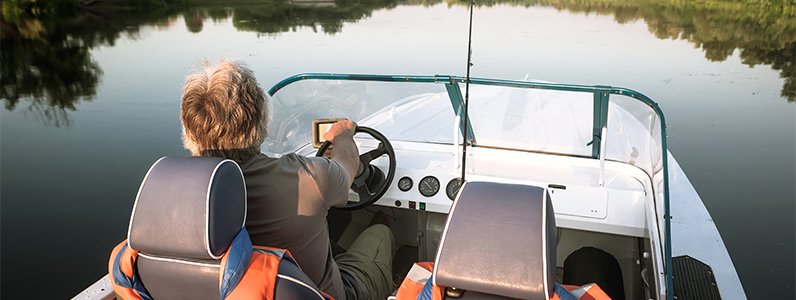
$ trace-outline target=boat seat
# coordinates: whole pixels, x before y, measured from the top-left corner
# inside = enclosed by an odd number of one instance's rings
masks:
[[[503,299],[507,298],[528,299],[549,299],[553,292],[556,275],[556,226],[552,204],[545,189],[533,186],[482,182],[468,182],[463,187],[450,212],[442,237],[433,271],[434,284],[463,291],[462,299]]]
[[[154,299],[220,299],[220,286],[221,259],[239,232],[245,233],[246,207],[246,187],[241,169],[234,161],[218,158],[179,157],[163,157],[150,168],[138,192],[131,217],[128,235],[129,248],[139,251],[136,267],[139,277],[145,288]],[[278,275],[275,284],[275,295],[277,299],[321,299],[317,286],[305,283],[312,281],[290,260],[284,260],[279,265]]]

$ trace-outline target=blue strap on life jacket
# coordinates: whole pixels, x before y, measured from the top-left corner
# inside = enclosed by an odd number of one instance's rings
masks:
[[[558,283],[554,283],[554,291],[558,296],[560,300],[578,300],[578,298],[571,293],[565,288]]]
[[[432,300],[433,279],[433,274],[432,276],[428,278],[428,279],[419,293],[416,299],[419,300]]]
[[[121,271],[120,266],[120,260],[123,254],[128,247],[128,243],[125,243],[124,245],[117,254],[114,260],[113,271],[113,275],[115,283],[120,286],[126,288],[132,289],[136,291],[142,299],[147,300],[153,300],[144,286],[139,277],[137,269],[137,264],[133,264],[133,276],[129,277]]]
[[[276,249],[270,249],[254,248],[253,251],[261,253],[263,253],[276,256],[280,259],[280,261],[285,258],[291,256],[284,256],[285,252],[284,250]]]
[[[252,253],[252,244],[248,233],[245,229],[241,229],[234,239],[229,249],[225,255],[227,255],[227,259],[221,282],[221,286],[219,290],[220,294],[220,299],[224,299],[235,289],[247,270]]]

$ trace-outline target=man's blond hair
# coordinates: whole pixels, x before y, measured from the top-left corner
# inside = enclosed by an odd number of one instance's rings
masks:
[[[267,97],[257,83],[252,71],[239,61],[221,60],[215,64],[202,62],[203,70],[187,76],[183,90],[181,109],[182,138],[184,147],[196,156],[220,156],[237,160],[259,152],[259,147],[267,135],[267,127],[269,116]]]

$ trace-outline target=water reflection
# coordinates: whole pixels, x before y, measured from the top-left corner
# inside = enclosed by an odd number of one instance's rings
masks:
[[[29,110],[34,111],[45,120],[56,126],[69,123],[66,111],[75,109],[76,102],[94,95],[102,72],[99,66],[90,58],[88,46],[81,39],[67,39],[65,33],[45,27],[44,22],[27,19],[6,30],[7,23],[3,21],[2,62],[0,66],[2,73],[0,95],[5,101],[5,108],[12,111],[17,107],[21,98],[31,98]]]
[[[4,1],[0,24],[2,28],[2,42],[0,95],[7,110],[14,111],[23,102],[49,126],[69,125],[68,112],[76,110],[76,103],[93,99],[103,70],[91,57],[90,50],[96,46],[112,45],[122,36],[135,39],[141,25],[163,26],[181,15],[189,32],[200,33],[206,20],[219,21],[231,18],[236,29],[271,35],[306,27],[329,34],[340,32],[345,22],[355,22],[369,16],[373,11],[403,5],[433,5],[443,0],[418,0],[410,1],[382,0],[294,1],[272,0],[257,5],[224,3],[224,6],[192,5],[190,0],[168,5],[138,5],[131,7],[86,6],[61,4],[35,9],[18,3],[38,3],[34,1]],[[662,39],[684,39],[705,51],[705,57],[712,61],[724,61],[738,49],[743,63],[751,66],[763,64],[778,70],[785,82],[780,94],[790,102],[796,101],[796,4],[749,4],[726,1],[699,2],[685,1],[599,1],[497,0],[493,1],[479,1],[479,5],[549,6],[578,13],[612,15],[619,24],[643,19],[655,36]],[[445,0],[450,5],[468,5],[464,0]]]
[[[617,22],[624,23],[639,20],[644,20],[653,34],[659,39],[684,39],[705,51],[705,57],[711,61],[724,61],[737,50],[743,63],[751,67],[760,64],[769,65],[780,72],[780,76],[785,80],[781,94],[789,102],[796,102],[796,3],[761,3],[754,1],[679,1],[675,0],[631,1],[627,0],[597,1],[501,0],[485,4],[510,3],[516,5],[544,5],[574,12],[591,13],[613,15]]]
[[[14,111],[23,101],[27,103],[27,110],[35,113],[48,125],[59,127],[70,123],[67,112],[76,110],[76,104],[82,101],[89,101],[93,98],[102,75],[102,69],[91,57],[90,50],[95,47],[105,45],[112,45],[122,36],[136,38],[140,26],[144,24],[155,24],[163,20],[171,13],[167,6],[154,10],[139,10],[123,11],[116,8],[71,7],[63,5],[41,5],[46,7],[17,9],[4,2],[3,12],[0,16],[2,51],[0,55],[0,95],[7,110]]]
[[[396,7],[399,1],[393,0],[374,0],[354,1],[350,0],[326,1],[309,1],[295,0],[293,1],[277,2],[272,5],[234,9],[233,22],[236,29],[243,31],[250,31],[268,34],[275,34],[287,31],[294,31],[301,27],[309,27],[316,32],[321,31],[328,34],[333,34],[341,31],[344,22],[354,22],[370,16],[372,12],[379,9]]]

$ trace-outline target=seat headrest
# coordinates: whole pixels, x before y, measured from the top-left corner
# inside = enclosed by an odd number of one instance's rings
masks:
[[[240,229],[244,226],[246,217],[246,187],[241,169],[233,160],[204,157],[163,157],[153,164],[145,177],[137,195],[130,221],[128,236],[128,241],[131,248],[149,254],[170,257],[202,259],[217,259],[222,256]]]
[[[437,255],[433,274],[434,284],[487,294],[520,299],[548,299],[552,293],[556,276],[556,229],[553,208],[545,189],[533,186],[482,182],[469,182],[464,185],[449,214]]]

